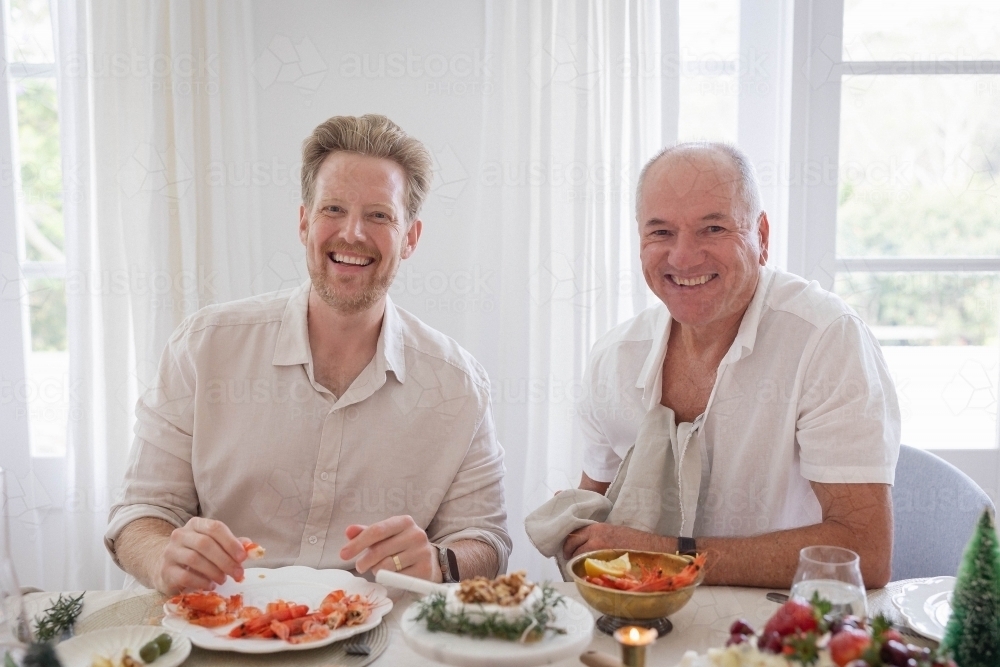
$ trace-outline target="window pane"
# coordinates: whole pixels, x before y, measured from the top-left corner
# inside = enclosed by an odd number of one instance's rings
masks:
[[[678,139],[682,141],[700,140],[735,141],[737,128],[737,81],[735,76],[724,75],[718,76],[688,76],[682,74],[680,78],[680,101]]]
[[[21,79],[16,81],[17,89],[18,139],[22,191],[18,198],[18,215],[23,227],[27,260],[64,262],[64,241],[62,207],[62,181],[59,132],[55,84],[52,79]]]
[[[52,32],[48,0],[10,0],[10,12],[9,49],[12,62],[46,63],[55,62]]]
[[[37,279],[28,281],[31,337],[31,350],[27,357],[26,397],[28,406],[32,456],[61,456],[65,454],[65,438],[69,405],[68,359],[66,335],[66,302],[64,280]]]
[[[685,61],[725,61],[734,62],[738,60],[739,10],[739,0],[679,0],[679,43],[681,59]]]
[[[717,140],[734,141],[736,137],[738,88],[737,75],[739,56],[739,0],[679,0],[679,49],[681,58],[679,116],[678,136],[680,140]]]
[[[963,273],[853,273],[837,275],[835,290],[859,313],[879,339],[898,393],[902,415],[902,442],[922,448],[982,449],[997,447],[997,401],[1000,364],[1000,275]]]
[[[857,76],[843,77],[840,147],[837,255],[842,256],[1000,256],[1000,75],[953,75],[949,76]]]
[[[887,60],[976,60],[1000,58],[1000,4],[993,0],[849,0],[845,1],[843,57],[845,61]]]

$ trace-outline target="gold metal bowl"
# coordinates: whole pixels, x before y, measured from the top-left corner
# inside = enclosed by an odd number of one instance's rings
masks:
[[[677,573],[694,560],[691,556],[620,549],[607,549],[580,554],[568,562],[567,566],[582,597],[592,607],[605,615],[631,620],[648,620],[666,617],[678,612],[691,598],[695,589],[705,577],[703,568],[692,585],[671,592],[638,593],[613,589],[589,583],[584,578],[585,574],[584,559],[589,558],[608,561],[627,553],[633,566],[660,568],[668,575]]]

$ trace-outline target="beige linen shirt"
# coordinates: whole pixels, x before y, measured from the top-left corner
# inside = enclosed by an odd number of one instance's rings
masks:
[[[123,500],[112,507],[105,543],[114,557],[114,542],[125,525],[141,517],[159,517],[178,527],[195,515],[223,520],[237,536],[250,537],[268,550],[261,566],[305,565],[317,568],[353,568],[339,557],[348,524],[371,524],[394,515],[410,515],[435,544],[475,538],[494,547],[503,572],[511,549],[503,493],[503,451],[496,437],[489,396],[489,380],[483,368],[459,345],[387,300],[375,357],[340,398],[315,381],[307,325],[308,286],[203,309],[186,320],[172,335],[161,360],[158,383],[138,401],[136,435],[124,484]]]

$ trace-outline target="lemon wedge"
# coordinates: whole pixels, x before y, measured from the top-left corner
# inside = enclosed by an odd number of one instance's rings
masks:
[[[628,553],[626,553],[621,556],[611,561],[603,561],[591,558],[585,559],[584,564],[585,570],[588,576],[595,576],[606,575],[620,577],[628,574],[631,569]]]

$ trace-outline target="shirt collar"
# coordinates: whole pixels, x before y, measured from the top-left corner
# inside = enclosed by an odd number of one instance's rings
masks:
[[[308,331],[308,300],[311,288],[311,282],[307,281],[292,291],[283,313],[272,362],[276,366],[311,364],[312,360]],[[405,363],[403,325],[397,309],[388,294],[385,300],[385,309],[375,355],[375,371],[381,375],[391,370],[401,384],[405,379]]]
[[[659,303],[654,335],[649,353],[637,379],[636,388],[643,389],[643,404],[647,410],[660,401],[662,388],[662,371],[672,319],[664,304]],[[768,291],[775,273],[774,269],[766,265],[760,267],[758,282],[754,295],[743,316],[736,338],[720,365],[733,363],[752,352]]]

